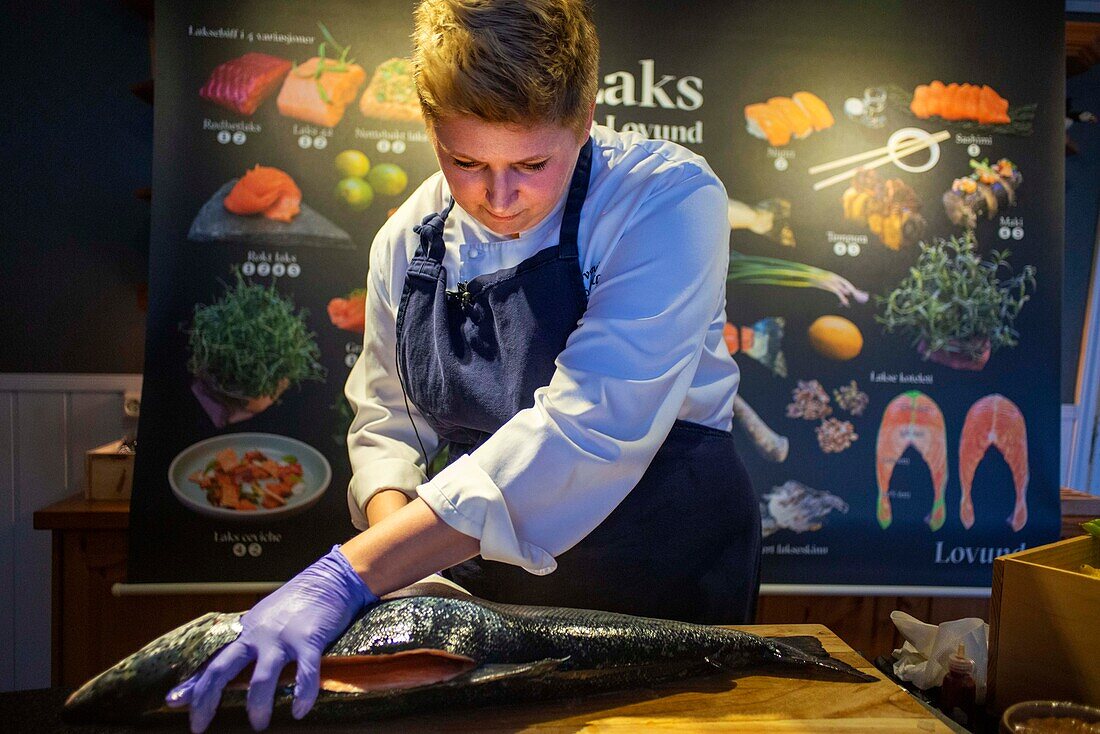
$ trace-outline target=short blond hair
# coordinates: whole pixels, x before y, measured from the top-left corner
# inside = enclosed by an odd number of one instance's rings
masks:
[[[413,62],[415,84],[424,116],[429,124],[453,114],[472,115],[489,122],[520,124],[558,123],[583,133],[598,87],[599,42],[586,0],[422,0],[414,13],[415,24]]]

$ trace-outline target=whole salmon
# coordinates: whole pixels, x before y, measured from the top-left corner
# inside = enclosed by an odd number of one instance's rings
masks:
[[[589,610],[497,604],[437,586],[409,588],[413,596],[390,598],[364,612],[328,649],[322,661],[320,694],[308,721],[374,717],[499,702],[546,700],[611,690],[635,688],[689,676],[768,670],[780,674],[865,682],[877,679],[827,655],[814,637],[766,638],[728,629]],[[164,704],[166,692],[195,673],[215,652],[238,637],[240,613],[209,613],[164,635],[84,684],[66,702],[62,718],[73,723],[136,723],[173,714]],[[243,707],[249,669],[236,686],[230,684],[223,695],[221,707]],[[293,685],[293,666],[287,667],[275,697],[276,709],[289,708]]]

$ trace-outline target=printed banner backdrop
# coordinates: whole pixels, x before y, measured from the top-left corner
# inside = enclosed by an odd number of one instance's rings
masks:
[[[730,194],[731,254],[726,340],[743,373],[733,429],[762,503],[765,584],[988,587],[994,555],[1055,540],[1059,532],[1059,297],[1062,261],[1063,17],[1057,4],[1019,4],[1011,17],[996,3],[894,3],[872,12],[859,2],[635,3],[601,0],[594,4],[603,51],[596,123],[682,143],[706,157]],[[344,436],[351,418],[342,387],[362,343],[362,298],[371,240],[391,210],[437,167],[408,81],[412,2],[158,3],[156,138],[149,312],[141,439],[131,513],[130,581],[282,581],[353,533],[345,498],[350,471]]]

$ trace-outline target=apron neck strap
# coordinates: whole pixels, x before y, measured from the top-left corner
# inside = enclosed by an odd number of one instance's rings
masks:
[[[560,230],[559,239],[559,259],[578,259],[578,234],[581,211],[588,192],[592,157],[593,141],[590,136],[581,149],[573,172]]]
[[[425,256],[436,262],[443,262],[445,247],[442,235],[446,220],[456,201],[451,197],[445,208],[441,212],[425,216],[421,223],[413,228],[420,238],[420,245],[418,249],[418,254]]]

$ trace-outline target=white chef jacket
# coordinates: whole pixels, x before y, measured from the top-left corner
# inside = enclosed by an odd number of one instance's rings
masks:
[[[579,224],[579,264],[589,296],[588,307],[558,358],[551,384],[535,391],[533,407],[520,411],[482,445],[428,480],[416,432],[430,459],[441,442],[410,401],[407,407],[396,373],[396,318],[407,269],[420,240],[411,228],[446,206],[451,194],[441,171],[428,178],[381,228],[370,249],[364,347],[347,380],[346,395],[356,414],[347,437],[353,474],[347,497],[354,526],[367,528],[363,506],[379,490],[392,487],[421,498],[450,526],[479,540],[482,558],[516,564],[537,575],[553,572],[555,558],[595,529],[639,481],[677,418],[728,431],[740,374],[723,340],[729,232],[726,191],[704,159],[681,146],[595,125],[590,185]],[[554,212],[517,239],[502,239],[455,204],[443,230],[448,286],[509,267],[557,243],[567,190]],[[417,380],[414,364],[405,379]]]

